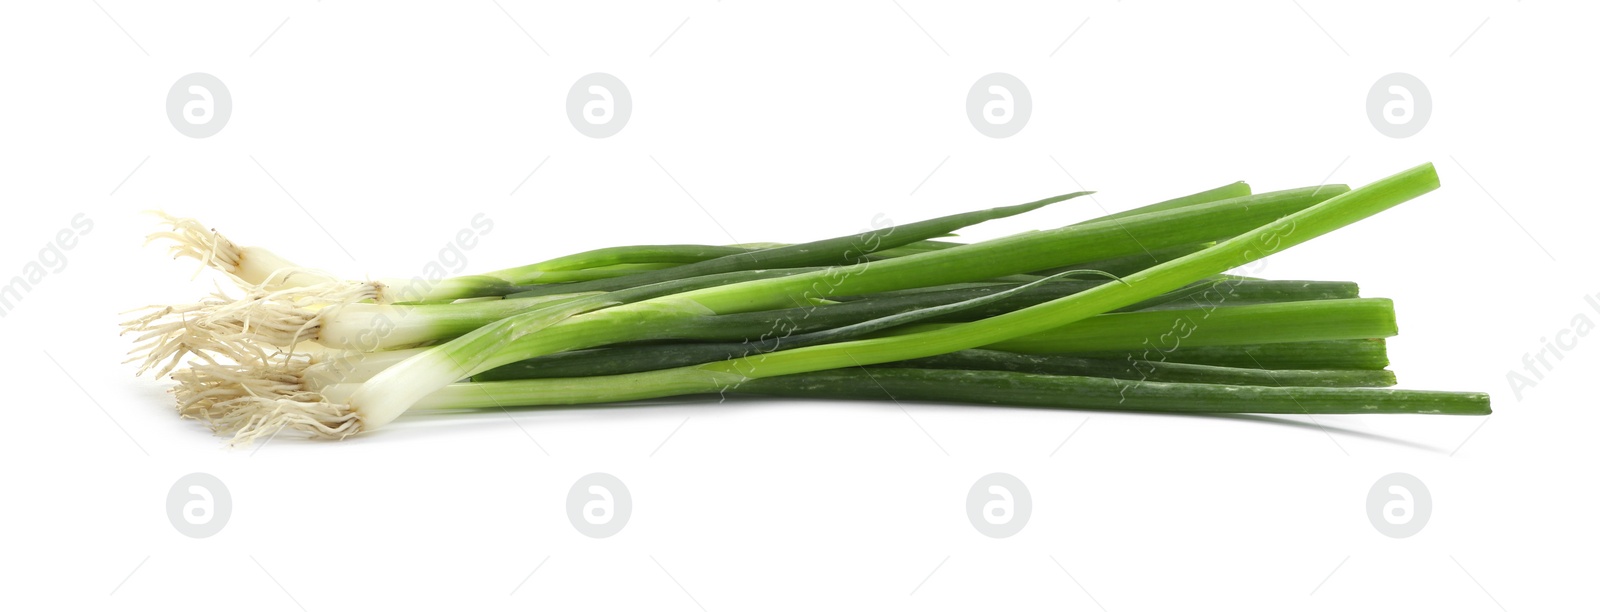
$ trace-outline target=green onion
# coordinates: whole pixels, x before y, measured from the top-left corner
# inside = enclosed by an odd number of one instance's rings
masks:
[[[930,357],[886,363],[884,367],[957,370],[989,370],[1041,374],[1089,376],[1136,381],[1213,383],[1218,384],[1347,387],[1383,387],[1395,384],[1394,374],[1386,370],[1290,369],[1271,370],[1130,359],[1099,359],[1053,354],[1040,355],[978,349],[970,349]],[[470,380],[478,382],[619,375],[678,367],[751,355],[747,344],[697,344],[693,345],[648,345],[565,352],[510,364],[475,375]]]
[[[983,371],[962,371],[888,368],[867,370],[851,369],[752,380],[736,388],[737,393],[813,398],[884,399],[992,404],[1054,408],[1193,413],[1331,414],[1421,414],[1486,415],[1490,413],[1488,394],[1392,389],[1262,386],[1153,382],[1131,385],[1115,379]],[[506,405],[522,405],[499,389],[476,389],[479,394],[514,400]]]
[[[1308,188],[1234,199],[1039,232],[856,266],[692,291],[575,316],[570,311],[536,311],[509,317],[405,360],[361,384],[344,402],[273,409],[271,416],[249,422],[240,432],[244,440],[290,425],[317,435],[341,436],[387,424],[429,393],[486,369],[541,355],[628,340],[662,319],[754,310],[805,298],[823,282],[845,295],[966,281],[1128,254],[1150,242],[1160,247],[1231,237],[1215,246],[1071,296],[980,321],[905,335],[800,348],[706,365],[632,375],[640,398],[680,393],[687,384],[709,392],[748,379],[923,357],[979,346],[1042,331],[1160,295],[1327,232],[1436,188],[1437,178],[1430,166],[1423,166],[1354,191]]]
[[[850,368],[752,379],[725,391],[729,393],[808,398],[927,401],[1138,412],[1302,414],[1418,414],[1485,415],[1490,413],[1488,394],[1390,389],[1237,385],[1146,381],[1135,384],[1111,378],[992,371],[903,368]],[[424,410],[468,410],[508,407],[557,406],[642,399],[636,376],[598,377],[452,384],[418,401],[417,408]],[[692,384],[650,387],[649,397],[718,392]],[[329,397],[344,397],[349,388],[329,388]]]
[[[1128,363],[1151,364],[1167,361],[1168,354],[1190,346],[1245,345],[1266,341],[1293,343],[1334,339],[1390,336],[1396,332],[1392,302],[1380,299],[1353,299],[1298,303],[1098,315],[1076,324],[994,344],[990,348],[1009,352],[1055,354],[1087,353],[1137,349],[1142,355],[1117,359]],[[751,356],[776,350],[825,343],[812,340],[816,328],[838,331],[848,322],[828,315],[837,305],[789,315],[792,327],[765,327],[808,332],[734,343],[649,344],[590,351],[556,353],[491,369],[474,377],[479,381],[627,373],[664,369]],[[718,322],[744,315],[725,315],[673,321],[680,325],[657,332],[663,337],[713,339],[724,336],[740,337],[745,331],[726,325],[700,325],[693,322]],[[1238,382],[1235,377],[1218,382]]]
[[[1354,282],[1264,281],[1225,273],[1438,188],[1435,169],[1425,164],[1355,189],[1327,185],[1256,194],[1240,182],[1071,225],[965,245],[938,240],[972,223],[1019,214],[1081,193],[795,245],[644,245],[597,249],[465,279],[411,304],[380,304],[397,294],[361,284],[262,289],[245,300],[169,310],[130,323],[149,352],[145,367],[172,368],[185,353],[203,357],[177,373],[180,414],[205,419],[242,442],[290,428],[319,437],[340,437],[379,428],[411,409],[470,410],[493,406],[542,406],[620,401],[709,393],[987,403],[1040,407],[1172,412],[1488,414],[1485,395],[1393,389],[1382,339],[1397,332],[1393,302],[1361,296]],[[436,304],[438,295],[481,299]],[[1106,279],[1064,280],[1062,276],[1086,274]]]
[[[533,282],[543,275],[564,272],[537,268],[567,268],[586,264],[627,265],[641,259],[691,259],[727,251],[680,246],[648,246],[592,251],[542,264],[481,275],[443,279],[418,290],[415,282],[400,288],[381,282],[343,283],[319,274],[317,283],[305,285],[272,284],[272,279],[301,278],[296,269],[264,250],[241,249],[215,232],[205,232],[195,221],[167,217],[176,230],[151,236],[178,240],[173,250],[214,263],[227,263],[223,270],[236,275],[249,266],[237,261],[269,261],[281,267],[269,274],[237,278],[263,283],[242,299],[216,298],[181,306],[151,307],[144,315],[124,323],[124,333],[139,333],[132,361],[141,363],[140,372],[156,370],[160,376],[189,354],[209,354],[237,361],[265,355],[255,343],[286,349],[306,340],[372,351],[449,338],[514,313],[527,311],[537,301],[514,304],[412,304],[412,310],[368,312],[359,304],[366,301],[414,303],[513,293],[512,282]],[[765,267],[789,268],[838,260],[859,262],[876,250],[917,243],[977,223],[1012,216],[1086,194],[1079,192],[1019,205],[962,213],[880,230],[797,245],[759,249],[733,248],[738,253],[669,268],[637,271],[620,277],[531,287],[511,298],[564,297],[648,286],[678,291],[708,286],[691,284],[696,280]],[[602,301],[579,302],[602,307],[629,302],[616,294]],[[765,276],[783,276],[789,272],[776,269]],[[649,297],[665,294],[646,292]]]

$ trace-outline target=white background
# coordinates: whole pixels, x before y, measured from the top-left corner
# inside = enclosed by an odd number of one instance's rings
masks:
[[[1600,339],[1586,338],[1519,400],[1505,377],[1581,314],[1600,321],[1582,297],[1598,293],[1592,168],[1596,166],[1594,7],[1577,3],[1094,2],[1034,4],[897,2],[413,3],[139,3],[106,1],[7,3],[0,11],[4,115],[0,115],[0,282],[18,274],[77,212],[95,227],[0,323],[9,386],[0,586],[8,608],[330,610],[382,604],[400,608],[897,609],[1363,609],[1542,610],[1593,607],[1596,534],[1594,378]],[[115,326],[119,310],[197,298],[214,279],[141,244],[151,207],[198,217],[233,237],[351,277],[414,275],[478,212],[494,220],[466,271],[490,270],[597,246],[651,242],[800,241],[862,229],[877,213],[902,222],[1088,188],[1100,195],[963,232],[971,240],[1060,225],[1244,178],[1261,191],[1334,181],[1357,185],[1427,160],[1438,164],[1442,190],[1268,261],[1265,277],[1360,281],[1365,295],[1395,298],[1402,330],[1390,351],[1404,387],[1492,392],[1494,417],[1190,418],[883,403],[715,402],[410,421],[342,443],[276,442],[233,452],[195,423],[174,418],[162,382],[134,378]],[[1017,536],[992,540],[973,529],[963,509],[968,487],[991,471],[1017,475],[1033,493],[1033,518]],[[632,520],[608,540],[580,536],[564,514],[567,488],[591,471],[617,475],[634,496]],[[1034,115],[1017,136],[997,140],[977,133],[963,108],[969,86],[988,72],[1012,73],[1031,90]],[[1364,513],[1368,487],[1392,471],[1417,475],[1434,498],[1431,522],[1407,540],[1379,535]],[[568,87],[588,72],[616,74],[632,92],[633,117],[616,137],[579,135],[564,113]],[[168,487],[191,471],[217,475],[234,498],[229,523],[207,540],[180,536],[164,513]],[[232,92],[233,117],[215,137],[187,138],[166,119],[166,90],[190,72],[215,74]],[[1434,98],[1430,122],[1410,139],[1384,137],[1366,118],[1367,89],[1393,71],[1420,77]]]

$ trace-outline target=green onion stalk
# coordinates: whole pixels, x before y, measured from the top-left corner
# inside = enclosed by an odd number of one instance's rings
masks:
[[[190,305],[157,307],[124,324],[125,333],[138,332],[133,361],[141,361],[140,373],[152,370],[164,376],[190,353],[247,363],[302,347],[375,351],[447,339],[494,320],[523,311],[543,302],[448,304],[448,297],[493,297],[487,294],[508,292],[503,284],[482,292],[385,294],[392,283],[322,283],[301,287],[272,286],[270,282],[253,288],[242,298],[219,295]],[[844,259],[877,260],[951,248],[961,244],[931,240],[964,226],[1030,211],[1086,194],[1074,193],[1020,205],[958,214],[912,224],[797,245],[758,243],[723,247],[698,245],[645,245],[597,249],[526,266],[458,279],[498,278],[507,282],[557,285],[551,290],[528,289],[508,296],[514,298],[540,297],[552,300],[649,285],[680,291],[708,286],[691,281],[765,267],[767,276],[781,276],[785,267],[832,263]],[[264,249],[239,247],[216,232],[205,232],[196,221],[167,217],[175,231],[155,234],[178,242],[173,251],[204,259],[197,251],[236,253],[230,257],[210,256],[212,262],[248,259],[282,261]],[[1239,182],[1119,214],[1172,209],[1250,194],[1249,185]],[[368,304],[388,302],[406,296],[406,303],[391,309]],[[1125,261],[1096,262],[1098,267],[1121,269]],[[284,267],[299,274],[296,279],[309,278],[300,268]],[[238,266],[219,266],[232,274]]]
[[[1380,388],[1298,387],[1270,379],[1265,384],[1243,385],[1144,381],[1136,385],[1112,378],[985,371],[962,371],[892,368],[866,370],[857,368],[753,379],[734,389],[735,393],[805,398],[880,399],[988,404],[1049,408],[1208,414],[1248,412],[1262,414],[1411,414],[1488,415],[1490,411],[1488,394]],[[517,388],[518,383],[469,383],[426,399],[423,407],[435,402],[447,409],[480,409],[477,398],[492,397],[508,405],[522,405],[514,395],[529,390]],[[468,401],[453,401],[449,394],[464,392]],[[503,385],[495,388],[480,388],[486,385]]]
[[[605,299],[586,302],[601,307],[742,280],[783,276],[800,269],[787,267],[855,258],[858,262],[905,256],[962,246],[930,239],[972,224],[1014,215],[1086,194],[1079,192],[1020,205],[970,212],[799,245],[754,244],[720,248],[695,245],[649,245],[599,249],[487,275],[523,283],[559,276],[559,292],[532,290],[513,293],[517,303],[477,301],[375,305],[370,301],[385,301],[375,290],[382,283],[356,283],[284,288],[255,287],[242,298],[219,295],[196,304],[154,307],[139,317],[124,323],[125,333],[138,333],[132,361],[140,361],[140,372],[170,373],[187,355],[202,355],[209,364],[224,360],[246,365],[281,357],[286,364],[302,361],[283,356],[298,350],[315,353],[324,349],[369,352],[449,339],[498,319],[553,301],[595,295],[600,289],[610,290]],[[1169,210],[1249,194],[1247,184],[1236,183],[1121,213],[1127,215],[1146,210]],[[630,266],[659,274],[635,276],[620,285],[612,269]],[[582,284],[573,274],[583,274],[600,271],[592,280],[614,280],[604,285]],[[1122,267],[1125,257],[1094,263],[1090,267]],[[231,242],[212,232],[212,243],[230,248]],[[327,361],[327,356],[311,355],[311,361]],[[175,225],[196,223],[178,219]]]
[[[1341,369],[1382,370],[1390,365],[1384,339],[1360,339],[1290,343],[1220,346],[1183,346],[1170,350],[1146,348],[1135,351],[1097,352],[1079,353],[1074,356],[1105,359],[1128,359],[1141,360],[1158,359],[1165,362],[1201,364],[1234,367],[1276,369]]]
[[[575,281],[593,283],[603,289],[557,289],[541,293],[571,293],[624,287],[715,273],[763,268],[832,265],[875,251],[899,248],[935,238],[973,224],[1028,212],[1046,205],[1086,195],[1080,192],[1013,206],[962,213],[893,228],[799,245],[757,244],[724,246],[696,245],[642,245],[604,248],[563,256],[541,262],[482,274],[448,277],[431,270],[425,277],[361,282],[342,281],[329,274],[295,264],[265,248],[241,246],[195,220],[159,213],[168,229],[149,235],[149,241],[166,240],[173,256],[193,258],[228,275],[242,285],[271,291],[294,288],[337,292],[344,299],[353,284],[364,290],[364,296],[379,303],[439,301],[505,295],[524,285],[571,284]],[[493,225],[486,218],[475,218],[473,223],[484,234]],[[646,275],[635,283],[617,279],[639,274]]]
[[[1108,377],[983,370],[887,367],[837,369],[746,379],[735,385],[705,385],[682,380],[671,386],[663,380],[646,387],[635,385],[617,386],[618,376],[495,382],[454,383],[425,397],[414,406],[415,410],[457,412],[509,408],[559,407],[680,395],[710,394],[865,400],[920,401],[1108,411],[1201,414],[1393,414],[1490,415],[1488,394],[1322,385],[1319,378],[1302,378],[1318,386],[1293,386],[1269,370],[1255,371],[1266,379],[1252,385],[1123,380]],[[351,390],[342,385],[326,389],[327,396],[339,397]]]
[[[917,399],[976,401],[1056,407],[1212,412],[1488,414],[1487,395],[1403,390],[1244,386],[1151,382],[1131,387],[1103,378],[1007,373],[928,371],[914,369],[850,371],[852,367],[935,356],[1044,332],[1174,288],[1197,277],[1209,276],[1285,249],[1436,189],[1438,181],[1431,165],[1423,165],[1376,182],[1245,233],[1209,249],[1067,297],[984,320],[906,334],[799,348],[701,365],[627,375],[446,385],[410,403],[429,409],[478,409],[485,405],[530,406],[638,400],[685,394],[741,392],[809,397],[863,397],[870,393]],[[324,395],[359,410],[372,381],[362,385],[325,388]]]
[[[157,212],[167,229],[150,234],[146,242],[165,241],[173,258],[191,258],[226,275],[242,288],[274,292],[294,289],[305,295],[322,295],[331,301],[369,300],[383,302],[446,300],[487,295],[502,295],[513,290],[515,284],[505,279],[480,275],[447,277],[441,268],[410,279],[386,279],[374,281],[346,281],[319,269],[299,265],[263,247],[240,245],[196,220]],[[474,225],[486,233],[493,224],[486,218],[474,218]]]
[[[303,343],[370,351],[452,338],[469,330],[552,301],[562,302],[599,292],[653,286],[680,290],[705,287],[699,281],[747,270],[778,277],[787,269],[859,261],[878,251],[907,247],[977,223],[1016,215],[1087,194],[1079,192],[1022,204],[963,213],[804,244],[778,246],[704,247],[693,245],[654,245],[600,249],[487,274],[403,283],[338,281],[291,266],[262,248],[243,248],[189,219],[166,218],[174,230],[152,236],[174,240],[173,252],[202,259],[246,283],[254,283],[242,298],[220,294],[193,304],[151,307],[123,325],[125,333],[138,333],[131,361],[140,362],[140,372],[168,373],[188,355],[202,355],[207,361],[230,360],[241,364],[256,363]],[[645,265],[624,275],[545,285],[532,284],[551,274],[572,278],[572,272]],[[511,294],[517,300],[441,303],[462,298],[497,298]],[[600,304],[625,303],[625,298],[609,298]],[[669,267],[651,266],[651,262],[675,264]]]
[[[466,333],[481,326],[518,313],[575,301],[585,294],[548,296],[515,300],[485,300],[446,304],[379,304],[359,301],[329,306],[292,288],[269,292],[257,288],[242,298],[214,297],[201,303],[158,309],[123,324],[124,333],[138,333],[130,362],[138,362],[140,375],[151,370],[161,377],[174,369],[187,355],[204,355],[207,360],[227,359],[236,363],[258,363],[298,350],[371,352],[414,346]]]
[[[985,347],[1020,354],[1066,354],[1128,350],[1142,350],[1156,353],[1138,361],[1162,360],[1164,355],[1180,347],[1246,345],[1262,341],[1299,342],[1384,337],[1397,333],[1392,303],[1385,299],[1353,299],[1312,302],[1152,311],[1128,314],[1104,314],[1026,338],[1013,339]],[[575,359],[588,364],[584,376],[627,366],[629,372],[662,369],[864,337],[940,328],[948,325],[909,326],[919,320],[944,317],[946,310],[982,310],[983,300],[1004,301],[1005,293],[959,303],[885,314],[881,317],[843,321],[825,315],[833,306],[815,309],[816,318],[835,322],[823,329],[731,342],[710,342],[740,330],[695,324],[664,328],[657,336],[697,342],[635,344],[602,349],[602,363],[582,361],[583,351],[560,352],[502,366],[477,375],[493,379],[554,377],[574,369],[562,363]],[[348,370],[343,377],[319,362],[312,374],[325,381],[360,382],[407,358],[427,351],[423,349],[367,353],[365,376]],[[723,317],[698,317],[685,322],[715,320]],[[761,329],[752,325],[748,329],[753,335]]]
[[[383,426],[424,397],[474,373],[540,355],[651,338],[650,331],[674,319],[803,305],[833,295],[854,295],[974,281],[1132,254],[1146,250],[1221,240],[1216,246],[1140,271],[1116,283],[1108,283],[1071,296],[980,321],[902,335],[779,351],[752,358],[633,375],[642,398],[677,393],[688,384],[724,386],[747,379],[930,356],[984,345],[1049,329],[1159,296],[1373,213],[1377,202],[1387,207],[1431,189],[1431,167],[1421,179],[1406,174],[1370,185],[1353,198],[1345,187],[1325,186],[1221,200],[954,247],[887,260],[689,291],[627,304],[598,301],[595,310],[575,314],[570,303],[517,314],[420,353],[382,371],[347,396],[327,401],[240,399],[226,409],[221,425],[243,441],[290,426],[315,435],[338,437]]]
[[[933,306],[958,303],[1019,288],[1017,283],[997,283],[932,291],[898,292],[858,299],[835,296],[839,301],[824,308],[809,306],[775,310],[707,316],[670,322],[656,332],[662,336],[706,341],[754,339],[781,327],[791,333],[810,332],[863,321],[901,312],[914,312]],[[1359,289],[1354,283],[1289,281],[1209,281],[1184,288],[1122,310],[1182,309],[1315,300],[1333,300],[1359,297]],[[1082,291],[1107,281],[1056,280],[1035,285],[979,307],[965,308],[934,320],[970,321],[1035,305]],[[1100,271],[1097,265],[1085,264],[1084,269]]]
[[[1392,371],[1380,369],[1266,369],[1130,359],[1085,358],[1069,354],[1027,354],[985,349],[969,349],[936,356],[865,366],[940,370],[1001,371],[1035,374],[1086,376],[1131,381],[1180,382],[1266,386],[1339,387],[1387,387],[1397,383]],[[556,378],[578,378],[627,374],[750,356],[747,345],[694,344],[659,347],[631,347],[584,350],[557,354],[520,362],[478,374],[470,378],[474,383]],[[721,349],[708,358],[679,359],[683,354],[711,346]]]
[[[1029,340],[1029,351],[1108,350],[1138,346],[1159,346],[1161,351],[1185,342],[1211,345],[1273,339],[1292,341],[1392,335],[1396,331],[1392,303],[1378,299],[1341,299],[1314,302],[1151,311],[1130,316],[1104,313]],[[830,322],[826,329],[742,343],[647,344],[553,354],[509,365],[474,376],[476,381],[586,376],[637,372],[710,362],[786,348],[823,344],[872,335],[909,324],[983,309],[1050,281],[1045,280],[962,301],[907,311],[889,309],[876,318],[813,316]],[[1385,371],[1270,371],[1132,360],[1119,362],[987,350],[965,351],[894,365],[946,369],[994,369],[1019,372],[1114,377],[1135,381],[1260,384],[1266,381],[1304,385],[1316,382],[1323,386],[1382,386],[1394,383],[1392,374]],[[354,362],[305,360],[293,373],[285,362],[269,372],[249,367],[200,366],[178,373],[181,414],[207,419],[230,393],[255,397],[295,395],[324,390],[327,385],[366,380],[420,351],[399,350],[361,354],[365,359]],[[679,336],[717,328],[688,326],[665,334]],[[1261,333],[1261,327],[1279,330],[1274,336]],[[830,306],[814,310],[822,314],[840,307]],[[241,378],[263,381],[240,386]],[[750,322],[766,321],[763,315]]]
[[[1338,340],[1388,337],[1398,333],[1392,303],[1385,299],[1351,299],[1313,302],[1152,311],[1133,314],[1103,314],[1025,338],[1015,338],[983,347],[1025,359],[1034,356],[1076,356],[1088,353],[1122,355],[1118,357],[1098,357],[1097,361],[1126,362],[1148,370],[1148,364],[1168,362],[1168,355],[1197,347],[1252,346],[1263,341],[1293,344]],[[700,364],[851,338],[847,327],[736,342],[681,342],[637,344],[546,355],[488,370],[472,377],[479,381],[622,374]],[[887,333],[906,333],[919,327],[894,329]],[[356,382],[363,379],[350,378],[341,382]],[[820,314],[834,307],[816,309]]]

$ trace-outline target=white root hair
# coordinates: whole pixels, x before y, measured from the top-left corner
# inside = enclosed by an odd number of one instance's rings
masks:
[[[177,401],[177,410],[181,416],[210,422],[222,414],[216,407],[232,400],[249,397],[286,398],[309,399],[310,390],[304,383],[303,375],[311,362],[310,356],[302,354],[286,354],[270,363],[239,365],[200,359],[191,362],[187,368],[174,372],[171,378],[179,384],[171,390]]]
[[[346,305],[375,300],[383,288],[378,283],[348,283],[342,282],[269,291],[259,288],[248,290],[243,298],[234,299],[220,291],[201,301],[183,305],[146,307],[142,315],[122,323],[123,334],[137,333],[129,362],[140,363],[139,374],[153,370],[158,377],[170,373],[188,354],[243,364],[267,363],[275,354],[293,350],[299,343],[317,340],[326,317]]]
[[[196,259],[204,265],[223,272],[237,280],[243,257],[242,248],[213,229],[209,229],[195,219],[175,216],[161,211],[151,211],[155,215],[161,217],[168,229],[147,235],[146,244],[160,240],[170,241],[169,252],[175,259],[185,257]]]
[[[348,406],[330,401],[306,385],[302,377],[311,360],[303,355],[291,355],[273,364],[234,365],[199,361],[173,375],[180,385],[173,390],[180,416],[204,421],[215,433],[232,436],[230,446],[246,446],[261,438],[275,436],[287,429],[315,439],[339,439],[361,432],[362,424],[359,414]]]
[[[139,375],[153,370],[158,377],[170,374],[177,384],[173,391],[180,416],[205,422],[216,433],[233,436],[230,445],[239,446],[289,430],[314,438],[339,439],[362,431],[360,414],[349,406],[328,400],[315,390],[326,380],[344,376],[343,369],[329,367],[297,348],[316,343],[324,321],[341,307],[355,303],[389,301],[388,288],[379,282],[343,281],[322,271],[300,267],[262,248],[241,246],[196,220],[157,212],[166,227],[148,236],[147,242],[165,241],[173,258],[191,258],[212,269],[222,272],[244,291],[243,297],[232,297],[219,286],[213,294],[195,303],[139,309],[136,317],[122,323],[123,334],[137,333],[129,362],[139,362]],[[183,369],[178,369],[187,357],[192,357]]]
[[[160,217],[167,229],[149,234],[145,242],[168,241],[168,252],[175,258],[190,258],[201,262],[202,268],[209,267],[225,274],[241,287],[275,289],[315,285],[338,281],[336,277],[317,269],[298,266],[262,248],[241,246],[193,218],[179,217],[158,211],[151,213]]]
[[[225,412],[212,421],[213,431],[234,433],[229,443],[233,446],[247,446],[264,437],[272,437],[287,429],[303,434],[312,439],[338,440],[362,432],[362,422],[359,415],[348,406],[318,399],[270,398],[251,397],[232,400],[225,406],[219,405]]]

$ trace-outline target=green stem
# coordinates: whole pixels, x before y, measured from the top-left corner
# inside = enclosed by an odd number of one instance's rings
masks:
[[[1090,376],[1139,381],[1285,386],[1375,387],[1394,385],[1394,374],[1386,370],[1327,370],[1309,369],[1275,370],[1125,359],[1098,359],[1059,355],[1033,355],[981,349],[972,349],[924,358],[883,364],[887,367],[960,370],[990,370],[1042,374]],[[740,357],[749,354],[749,345],[702,344],[683,346],[638,346],[576,351],[545,356],[512,364],[484,372],[472,377],[473,382],[483,382],[618,375],[672,368]]]
[[[951,402],[1091,410],[1217,414],[1407,414],[1486,415],[1491,412],[1488,394],[1393,389],[1274,386],[1164,382],[1131,382],[1109,378],[1004,372],[906,368],[846,368],[817,372],[753,379],[727,391],[731,393],[806,398]],[[418,410],[472,410],[602,403],[644,398],[637,375],[452,384],[417,402]],[[650,386],[649,398],[712,392],[691,377],[675,376]],[[330,389],[326,392],[341,396],[343,389]]]
[[[894,248],[878,250],[871,254],[871,258],[877,259],[899,257],[961,246],[965,243],[930,240],[925,240]]]
[[[672,268],[683,264],[675,263],[654,262],[656,263],[626,263],[571,270],[537,271],[520,275],[519,280],[529,284],[547,284],[580,282],[629,276],[642,272]]]
[[[889,368],[866,370],[856,368],[752,380],[736,389],[737,393],[809,398],[908,400],[1134,412],[1296,414],[1412,414],[1487,415],[1491,412],[1488,394],[1392,389],[1253,386],[1185,383],[1149,382],[1130,384],[1116,379],[984,371],[957,371]],[[510,389],[489,389],[481,391],[504,399]]]
[[[774,243],[752,243],[737,245],[644,245],[609,247],[558,257],[538,263],[488,273],[481,275],[509,281],[514,279],[521,284],[542,284],[560,282],[575,282],[616,277],[635,272],[667,268],[756,251],[793,245]],[[959,243],[924,240],[894,248],[875,251],[872,258],[889,258],[959,246]]]
[[[1172,210],[1198,204],[1221,200],[1248,196],[1252,194],[1251,186],[1242,181],[1238,181],[1220,187],[1165,201],[1099,217],[1088,222],[1096,222],[1118,220],[1137,215]]]
[[[1062,299],[976,322],[911,334],[809,347],[693,367],[634,375],[629,386],[643,399],[692,384],[727,386],[742,380],[932,356],[1037,333],[1158,296],[1204,278],[1224,272],[1347,225],[1437,188],[1439,180],[1430,163],[1323,200],[1317,196],[1337,189],[1292,190],[1035,233],[879,262],[839,281],[851,280],[849,292],[858,293],[973,280],[1118,255],[1110,245],[1125,247],[1127,237],[1144,249],[1143,238],[1158,239],[1161,247],[1235,236],[1207,249]],[[798,297],[836,270],[683,293],[570,318],[563,324],[555,322],[570,312],[529,313],[502,320],[404,361],[363,384],[347,401],[366,429],[383,426],[434,390],[490,368],[539,355],[625,340],[663,318],[755,310]]]
[[[934,306],[960,302],[1016,288],[1015,284],[1006,283],[943,290],[886,294],[829,305],[695,317],[663,322],[655,337],[712,341],[750,340],[776,334],[807,333]],[[1358,297],[1357,287],[1353,282],[1245,281],[1223,285],[1209,284],[1158,296],[1171,300],[1150,305],[1146,310],[1165,310],[1293,301],[1346,299]],[[1077,293],[1108,281],[1058,280],[1027,289],[1017,295],[954,315],[937,318],[933,321],[969,321],[1005,313]]]
[[[1265,341],[1294,342],[1393,335],[1395,329],[1392,302],[1380,298],[1099,315],[1066,327],[991,345],[991,349],[1023,353],[1052,354],[1101,351],[1117,362],[1147,364],[1171,361],[1170,354],[1190,347],[1225,344],[1247,344]],[[624,346],[601,350],[554,353],[498,367],[474,376],[474,380],[541,378],[641,372],[710,363],[822,343],[811,338],[837,333],[845,321],[813,313],[811,320],[797,317],[773,324],[744,342],[650,344]],[[657,329],[649,338],[714,339],[722,328],[714,325]],[[818,332],[795,333],[797,327],[820,320],[825,322]],[[820,307],[811,312],[823,313],[841,306]],[[725,319],[721,317],[699,317],[688,321]],[[1136,355],[1109,353],[1137,349]]]
[[[884,364],[880,367],[953,370],[983,370],[1055,375],[1089,376],[1134,381],[1199,383],[1268,386],[1335,387],[1385,387],[1395,385],[1394,373],[1387,370],[1272,370],[1133,360],[1104,360],[1058,355],[1032,355],[980,349],[972,349],[924,358]]]
[[[529,276],[537,277],[539,272],[567,271],[590,269],[618,265],[641,264],[689,264],[726,256],[743,254],[757,249],[745,246],[683,245],[636,245],[603,248],[562,256],[538,263],[487,273],[486,276],[494,276],[518,284],[527,284]]]
[[[1185,346],[1207,346],[1375,338],[1392,336],[1398,333],[1392,301],[1380,298],[1354,299],[1277,303],[1192,309],[1103,314],[1066,326],[1017,337],[988,345],[998,350],[1028,353],[1068,353],[1115,350],[1140,350],[1169,351]],[[911,327],[911,333],[934,325]]]
[[[1174,363],[1185,363],[1247,368],[1286,369],[1344,369],[1381,370],[1389,365],[1386,349],[1386,342],[1382,339],[1365,339],[1226,346],[1184,346],[1165,352],[1152,348],[1129,352],[1089,352],[1071,354],[1080,357],[1121,360],[1157,360]]]
[[[982,280],[1008,275],[1118,257],[1147,250],[1234,236],[1272,222],[1331,198],[1339,187],[1295,189],[1183,207],[1175,210],[1132,216],[1117,221],[1082,224],[1051,230],[1029,232],[955,248],[855,266],[831,269],[804,276],[759,281],[722,289],[681,294],[663,300],[725,313],[784,307],[801,298],[870,293]]]
[[[1093,262],[1087,262],[1070,266],[1074,269],[1087,269],[1101,271],[1117,276],[1123,276],[1194,253],[1214,245],[1211,241],[1149,250]],[[1066,271],[1070,268],[1055,268],[1047,270],[1037,271],[1032,274],[1048,275]]]
[[[979,321],[910,334],[803,348],[694,367],[720,379],[724,373],[753,378],[774,376],[931,356],[1037,334],[1174,290],[1199,279],[1215,275],[1278,252],[1340,228],[1436,189],[1440,183],[1432,164],[1424,164],[1329,199],[1231,238],[1203,251],[1129,275],[1117,283],[1110,283],[1047,303]],[[1167,213],[1129,217],[1128,224],[1148,216],[1179,215],[1208,206],[1202,205]],[[662,299],[680,299],[693,294],[681,294]]]
[[[804,305],[821,298],[971,281],[1080,261],[1102,259],[1144,250],[1149,245],[1188,244],[1222,236],[1232,236],[1340,194],[1342,187],[1330,186],[1282,191],[1191,206],[1104,223],[1093,223],[1015,236],[882,261],[705,288],[637,301],[623,295],[643,287],[588,298],[598,307],[618,305],[607,310],[558,322],[550,317],[566,317],[573,308],[543,309],[510,317],[485,326],[437,348],[438,356],[413,358],[374,379],[379,381],[408,376],[408,368],[432,368],[436,362],[452,365],[429,378],[456,380],[493,367],[541,355],[651,337],[649,331],[674,319]],[[693,278],[648,286],[680,289]],[[581,283],[561,286],[577,288]]]
[[[1170,301],[1146,306],[1141,310],[1160,310],[1224,304],[1233,305],[1322,300],[1352,299],[1360,297],[1359,285],[1353,282],[1334,281],[1260,280],[1222,277],[1207,285],[1202,289],[1184,294]]]
[[[664,282],[705,275],[747,270],[864,263],[871,253],[933,238],[967,226],[1029,212],[1047,205],[1086,195],[1086,191],[1044,199],[1025,204],[969,212],[802,244],[750,251],[661,270],[644,272],[624,278],[596,280],[542,288],[527,288],[528,293],[561,292],[612,291],[644,284]]]

